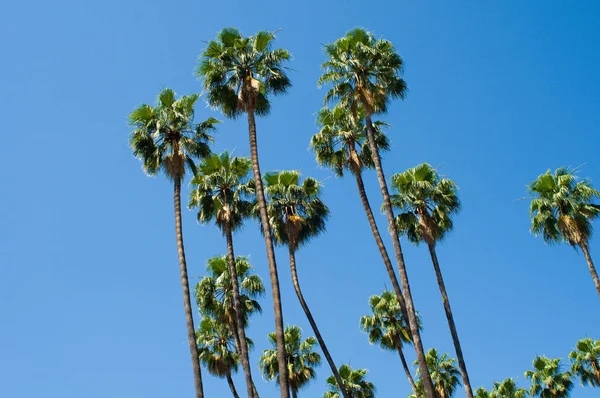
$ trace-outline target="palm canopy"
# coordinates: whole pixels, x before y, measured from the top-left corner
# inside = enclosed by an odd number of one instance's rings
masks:
[[[270,224],[277,243],[288,245],[294,250],[307,241],[312,237],[316,236],[325,230],[325,222],[329,214],[329,210],[319,197],[321,192],[321,184],[314,178],[308,177],[300,184],[300,173],[294,170],[266,173],[264,177],[265,183],[265,193],[269,199],[268,206],[268,212]]]
[[[578,341],[576,345],[576,349],[569,354],[569,357],[572,363],[571,369],[571,373],[579,377],[582,385],[590,385],[594,387],[600,387],[600,340],[594,340],[590,338],[585,338]]]
[[[592,233],[591,221],[600,216],[600,205],[596,203],[600,196],[600,192],[593,188],[590,181],[578,179],[573,170],[563,167],[556,169],[552,174],[550,170],[540,176],[528,186],[529,191],[533,198],[530,205],[531,224],[531,232],[536,236],[541,235],[546,243],[565,241],[574,247],[579,245],[586,244]]]
[[[194,123],[194,106],[199,97],[196,93],[176,99],[175,91],[168,89],[163,89],[159,94],[155,106],[144,104],[135,109],[129,116],[129,122],[134,129],[130,137],[130,144],[133,149],[134,155],[142,161],[144,170],[148,175],[156,175],[161,169],[170,180],[181,180],[184,176],[187,168],[194,170],[194,160],[208,156],[210,152],[209,144],[213,139],[210,133],[215,130],[215,125],[220,121],[211,117],[200,123]]]
[[[350,111],[345,107],[338,105],[332,109],[323,108],[319,111],[317,121],[321,130],[311,138],[310,146],[316,154],[317,162],[321,165],[331,168],[338,176],[343,176],[344,170],[348,169],[353,173],[359,173],[365,168],[373,168],[374,164],[366,137],[366,133],[361,112],[358,118],[353,117]],[[389,140],[381,129],[388,124],[377,120],[374,124],[376,144],[380,151],[385,151],[389,149]]]
[[[193,188],[190,194],[189,208],[198,208],[198,220],[205,223],[215,220],[222,230],[227,222],[233,231],[240,227],[244,218],[250,216],[254,205],[252,197],[253,185],[249,178],[249,174],[251,167],[251,159],[243,157],[233,157],[226,151],[220,154],[213,154],[204,159],[197,167],[197,171],[191,182]]]
[[[537,356],[533,361],[534,370],[529,370],[525,372],[525,376],[531,380],[530,395],[534,397],[538,396],[542,398],[564,398],[569,396],[570,392],[574,387],[573,381],[571,380],[572,376],[569,372],[561,372],[561,361],[559,357],[554,359],[543,356]]]
[[[267,115],[270,109],[269,94],[279,95],[285,93],[291,84],[283,64],[291,58],[290,52],[283,49],[272,49],[272,44],[275,38],[274,33],[259,31],[254,36],[245,37],[235,28],[228,27],[221,30],[218,34],[216,40],[210,41],[201,56],[201,60],[197,70],[197,76],[203,79],[204,87],[207,93],[207,101],[213,107],[220,108],[226,116],[235,118],[242,112],[250,110],[260,115]]]
[[[236,316],[233,293],[233,288],[227,256],[217,256],[207,260],[207,268],[209,275],[203,278],[197,285],[195,289],[195,295],[200,313],[211,317],[229,325],[234,325],[236,321]],[[261,306],[256,299],[264,295],[265,291],[261,278],[257,275],[252,273],[252,267],[246,257],[238,256],[236,260],[236,267],[240,290],[240,301],[245,323],[247,324],[249,316],[257,312],[262,312]]]
[[[407,323],[404,318],[395,293],[386,290],[380,295],[374,295],[370,297],[369,304],[372,315],[363,316],[360,320],[361,329],[368,333],[370,344],[377,344],[382,348],[386,350],[396,350],[406,343],[411,343],[412,339],[410,333]]]
[[[410,241],[416,244],[422,241],[430,243],[443,239],[453,226],[452,215],[457,213],[460,209],[460,202],[458,197],[456,183],[446,178],[441,178],[436,170],[426,162],[400,173],[393,175],[391,179],[393,188],[396,192],[391,196],[392,204],[400,210],[396,218],[396,222],[399,232],[405,234]]]
[[[525,398],[528,394],[527,390],[523,388],[518,388],[516,382],[513,378],[508,378],[500,382],[494,382],[492,392],[491,390],[490,398]]]
[[[365,377],[368,372],[368,369],[352,369],[348,364],[342,364],[339,369],[339,373],[346,390],[352,398],[371,398],[375,397],[376,388],[374,384],[366,380]],[[334,376],[333,375],[327,378],[326,382],[330,390],[325,393],[324,398],[341,398],[341,391]]]
[[[426,359],[427,367],[430,373],[435,390],[439,398],[448,398],[452,396],[460,382],[459,375],[461,374],[455,364],[456,360],[450,357],[445,353],[440,356],[436,349],[432,347],[426,354]],[[421,377],[417,381],[417,389],[420,393],[419,397],[422,396],[423,387]],[[420,369],[417,368],[417,376],[420,376]],[[416,397],[412,393],[409,397]],[[418,365],[417,360],[414,365]]]
[[[321,364],[321,356],[314,350],[318,343],[314,337],[309,337],[303,340],[300,326],[293,325],[285,328],[284,336],[290,386],[294,391],[298,391],[316,377],[316,373],[315,368]],[[266,380],[274,380],[279,384],[278,376],[279,372],[276,345],[276,334],[271,332],[268,336],[268,340],[273,348],[264,351],[259,362],[259,366],[262,372],[263,376]]]
[[[339,39],[324,47],[329,59],[321,65],[324,71],[318,82],[319,86],[329,84],[333,86],[325,96],[325,104],[337,99],[356,115],[361,106],[367,114],[385,113],[390,99],[405,97],[407,87],[405,82],[400,76],[403,70],[403,60],[397,53],[391,42],[383,39],[376,39],[372,33],[360,28],[355,28]]]

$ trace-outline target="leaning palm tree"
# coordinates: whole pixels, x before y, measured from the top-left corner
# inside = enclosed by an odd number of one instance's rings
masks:
[[[523,388],[518,388],[516,382],[513,378],[508,378],[500,382],[494,382],[492,392],[491,390],[490,398],[525,398],[528,394],[527,390]]]
[[[571,391],[574,387],[571,372],[561,372],[561,361],[559,357],[554,359],[543,356],[537,356],[533,361],[534,370],[529,370],[525,372],[525,376],[531,380],[530,394],[532,397],[551,398],[564,398],[569,397]]]
[[[321,360],[320,356],[314,349],[317,344],[315,337],[309,337],[302,341],[300,326],[287,326],[285,330],[286,354],[286,369],[288,369],[289,383],[292,397],[297,398],[298,392],[309,383],[312,379],[316,378],[316,373],[315,368],[320,365]],[[276,342],[276,333],[269,333],[268,339],[273,349],[264,350],[259,362],[259,366],[265,379],[270,380],[276,379],[278,384],[279,367]]]
[[[569,357],[572,363],[571,369],[571,373],[579,377],[583,386],[590,385],[594,387],[600,387],[600,340],[594,340],[590,338],[584,338],[577,342],[575,350],[570,353]]]
[[[361,317],[360,322],[362,330],[368,333],[370,343],[379,345],[382,349],[398,352],[404,371],[414,392],[417,393],[417,388],[405,358],[404,353],[402,348],[404,344],[411,344],[412,340],[405,320],[403,316],[395,294],[389,290],[385,290],[381,295],[374,295],[370,297],[369,302],[372,314]]]
[[[376,389],[374,383],[366,381],[365,377],[368,372],[367,369],[352,369],[348,364],[344,364],[339,368],[339,373],[341,376],[344,389],[342,390],[335,377],[331,376],[326,380],[329,390],[325,393],[324,398],[340,398],[340,392],[347,391],[349,397],[354,398],[374,398]]]
[[[142,161],[144,171],[152,176],[161,171],[174,183],[174,206],[177,249],[179,260],[181,282],[183,293],[188,340],[192,361],[196,398],[204,397],[196,342],[183,240],[181,216],[181,184],[187,170],[194,169],[194,160],[210,155],[209,143],[213,140],[210,134],[218,120],[210,118],[200,123],[194,123],[194,105],[199,95],[183,96],[177,100],[174,90],[165,89],[160,92],[155,106],[144,104],[135,109],[128,119],[134,129],[129,140],[135,156]]]
[[[599,296],[600,294],[600,280],[590,254],[589,241],[592,234],[592,228],[591,221],[600,216],[600,204],[596,203],[600,196],[600,192],[593,188],[589,180],[578,180],[573,170],[563,167],[557,169],[552,174],[549,169],[545,174],[541,175],[527,187],[533,197],[530,207],[530,212],[532,221],[531,232],[537,236],[541,235],[546,243],[555,243],[561,241],[565,241],[575,248],[579,247],[583,252]]]
[[[438,398],[450,398],[454,393],[457,387],[460,385],[459,374],[460,373],[455,364],[456,360],[449,357],[445,353],[440,356],[434,347],[427,352],[426,356],[428,368],[432,379],[435,390],[435,396]],[[423,387],[422,380],[420,377],[417,381],[417,389],[420,393],[408,395],[410,397],[423,397]],[[420,369],[417,369],[417,375],[420,376]],[[416,360],[414,365],[417,365]]]
[[[333,86],[325,96],[325,104],[337,99],[341,105],[348,108],[355,119],[359,117],[360,112],[364,112],[367,139],[380,186],[397,264],[404,297],[401,292],[396,291],[400,304],[407,315],[417,357],[423,378],[425,394],[427,398],[434,398],[433,386],[427,369],[424,351],[419,330],[402,251],[394,220],[394,216],[389,193],[376,140],[376,134],[372,119],[373,114],[386,113],[388,101],[395,98],[404,98],[406,91],[406,83],[401,77],[403,62],[390,41],[376,38],[369,32],[358,28],[349,32],[343,37],[325,47],[329,59],[322,65],[324,72],[318,81],[319,85],[331,84]]]
[[[305,244],[312,238],[317,236],[325,230],[325,222],[329,214],[328,208],[320,199],[321,184],[313,178],[307,177],[300,184],[300,173],[296,171],[282,171],[277,173],[266,173],[265,178],[265,191],[269,200],[268,213],[273,235],[277,244],[286,245],[288,249],[292,279],[295,291],[302,308],[314,332],[327,361],[336,379],[341,383],[341,379],[335,364],[302,293],[298,277],[296,263],[296,252],[301,245]],[[349,397],[344,393],[345,398]]]
[[[205,159],[198,165],[196,174],[192,181],[193,190],[190,195],[189,207],[198,209],[198,220],[204,223],[208,223],[214,220],[226,238],[230,279],[232,286],[234,310],[237,324],[235,331],[239,336],[238,341],[246,341],[245,326],[239,287],[233,243],[233,231],[241,227],[245,218],[250,216],[254,203],[248,198],[249,190],[247,185],[251,162],[248,158],[232,157],[225,151],[219,155],[213,154]],[[244,344],[239,344],[239,355],[245,375],[248,394],[250,398],[254,393],[254,386],[252,378],[248,351]]]
[[[283,49],[271,49],[275,37],[273,33],[261,31],[250,37],[244,37],[236,28],[225,28],[218,35],[216,40],[209,42],[202,56],[197,75],[202,78],[207,94],[208,102],[211,106],[221,109],[226,116],[234,118],[244,112],[247,114],[252,167],[263,230],[269,266],[273,300],[280,370],[281,398],[289,398],[285,362],[285,348],[283,322],[279,282],[274,251],[270,233],[270,228],[259,163],[255,115],[262,116],[267,115],[270,109],[269,94],[279,95],[284,94],[291,85],[283,64],[291,58],[289,52]]]
[[[422,241],[427,244],[439,287],[446,316],[456,353],[463,383],[467,396],[473,395],[463,354],[448,296],[436,252],[436,243],[444,238],[453,226],[452,216],[460,210],[460,202],[458,197],[456,183],[446,178],[440,178],[436,170],[426,163],[422,163],[401,173],[393,175],[391,179],[392,185],[396,192],[392,197],[392,203],[399,211],[396,221],[397,228],[400,234],[406,235],[409,240],[417,245]]]

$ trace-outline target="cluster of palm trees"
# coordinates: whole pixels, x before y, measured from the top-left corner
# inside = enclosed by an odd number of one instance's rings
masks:
[[[251,315],[262,312],[258,299],[266,292],[259,276],[253,273],[247,258],[234,255],[234,234],[247,220],[254,219],[261,225],[269,267],[275,331],[267,337],[273,348],[262,353],[259,368],[265,380],[277,380],[282,398],[297,397],[299,390],[314,378],[322,357],[314,350],[318,344],[331,371],[326,397],[363,398],[375,396],[375,386],[366,379],[367,370],[336,364],[302,292],[296,260],[297,251],[325,230],[329,209],[321,199],[321,182],[292,170],[261,173],[259,161],[256,116],[267,116],[273,96],[285,94],[291,86],[286,64],[292,58],[287,50],[273,47],[275,34],[262,31],[246,38],[235,28],[225,28],[204,48],[197,71],[208,104],[230,118],[247,117],[251,158],[233,157],[227,152],[211,153],[212,133],[220,121],[212,117],[196,123],[194,110],[199,94],[177,97],[172,89],[161,90],[154,106],[142,104],[129,115],[133,131],[129,140],[147,175],[163,173],[173,182],[176,237],[189,347],[197,398],[204,398],[201,363],[211,375],[226,379],[234,397],[240,396],[231,377],[241,363],[248,398],[259,398],[248,354],[253,345],[246,332]],[[387,112],[390,100],[405,98],[407,86],[402,77],[403,61],[390,41],[379,39],[363,29],[354,29],[325,48],[326,58],[318,85],[327,88],[323,107],[318,114],[319,130],[309,141],[318,163],[342,177],[347,173],[353,174],[364,211],[392,288],[369,300],[372,313],[359,320],[371,343],[398,353],[415,397],[448,398],[461,383],[468,398],[486,396],[503,397],[523,395],[510,379],[495,384],[490,394],[481,389],[473,392],[435,246],[453,229],[453,216],[461,209],[456,184],[426,162],[391,177],[391,188],[384,172],[381,152],[389,150],[385,121],[372,119]],[[589,252],[592,220],[600,216],[600,206],[595,203],[600,195],[587,180],[578,180],[574,170],[562,168],[553,173],[546,172],[530,185],[532,232],[548,242],[565,241],[583,251],[600,296],[600,283]],[[414,303],[400,239],[404,235],[412,244],[426,243],[432,261],[457,361],[432,349],[425,351],[421,335],[421,320]],[[181,221],[181,185],[186,175],[192,175],[189,203],[201,223],[215,223],[223,233],[228,253],[208,260],[208,274],[195,286],[195,298],[202,320],[195,330]],[[315,336],[303,340],[299,326],[284,327],[275,244],[287,247],[294,290]],[[383,240],[364,183],[364,170],[375,169],[392,244],[391,256]],[[546,385],[541,372],[550,372],[554,363],[542,357],[533,362],[535,369],[526,375],[532,380],[531,395],[555,396],[556,387]],[[598,386],[597,351],[593,360],[577,357],[589,385]],[[414,349],[416,370],[414,377],[403,353],[406,345]],[[568,391],[566,380],[561,384]]]

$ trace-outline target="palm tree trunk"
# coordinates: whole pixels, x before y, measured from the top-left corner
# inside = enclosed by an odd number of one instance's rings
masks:
[[[281,398],[289,398],[289,380],[285,348],[283,318],[278,274],[276,262],[271,235],[271,230],[267,212],[267,208],[259,162],[255,119],[253,109],[247,110],[248,121],[249,137],[253,174],[255,182],[261,222],[264,236],[267,254],[273,299],[276,336],[277,353],[279,373],[279,379]]]
[[[231,372],[227,372],[226,377],[229,386],[234,398],[240,398],[235,387],[235,385],[231,376]]]
[[[237,333],[239,338],[238,345],[239,343],[238,351],[241,364],[245,375],[248,397],[253,397],[254,395],[250,364],[248,350],[244,321],[242,310],[238,279],[233,246],[233,238],[230,224],[226,221],[224,228],[226,237],[227,245],[229,269],[232,283],[234,304],[237,323]]]
[[[293,388],[292,390],[292,398],[297,398],[297,390],[296,392]]]
[[[406,311],[408,314],[408,321],[415,349],[424,389],[425,398],[435,398],[435,394],[429,371],[426,364],[425,355],[420,335],[419,328],[415,311],[407,273],[402,251],[396,226],[388,188],[384,173],[382,167],[378,149],[374,137],[374,129],[372,123],[370,114],[366,114],[365,117],[367,129],[367,136],[379,182],[382,195],[390,233],[393,245],[406,307]],[[398,297],[399,302],[402,299]]]
[[[198,348],[196,341],[190,294],[185,253],[183,241],[181,214],[181,179],[176,178],[174,184],[174,203],[175,221],[177,248],[180,267],[180,275],[183,293],[184,305],[189,346],[191,355],[194,378],[195,392],[196,398],[204,398],[202,378],[199,360]]]
[[[409,368],[403,353],[402,347],[399,344],[398,349],[398,351],[403,367],[404,370],[415,395],[415,396],[419,395],[417,393],[417,388]]]
[[[295,253],[293,249],[289,248],[290,267],[294,288],[299,301],[314,332],[320,346],[336,380],[344,398],[350,398],[345,389],[342,379],[339,374],[338,370],[326,346],[315,321],[305,300],[301,291],[298,278],[295,257]]]
[[[579,245],[580,246],[583,252],[589,267],[590,273],[594,282],[597,291],[599,296],[600,296],[600,280],[599,278],[591,257],[589,250],[588,242],[586,241]]]
[[[240,337],[237,331],[238,329],[238,324],[236,320],[234,318],[233,323],[234,321],[233,329],[231,332],[234,337],[234,340],[236,352],[239,356],[241,351]],[[257,390],[253,381],[252,382],[253,395],[255,398],[259,398],[259,395]]]
[[[456,353],[464,387],[467,398],[473,398],[473,394],[460,343],[446,290],[435,249],[435,244],[428,244],[430,254],[436,275],[438,285],[442,298],[445,312],[452,338]]]

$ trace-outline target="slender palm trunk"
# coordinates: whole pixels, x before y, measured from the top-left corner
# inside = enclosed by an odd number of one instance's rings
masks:
[[[417,388],[409,368],[403,353],[402,347],[398,344],[398,351],[401,362],[404,370],[415,395],[416,397],[417,393]]]
[[[226,237],[227,245],[229,269],[232,283],[234,304],[237,322],[237,333],[239,338],[238,345],[240,361],[245,375],[248,397],[253,397],[254,395],[250,364],[248,350],[243,314],[241,309],[242,307],[240,295],[238,278],[237,274],[233,244],[233,238],[230,224],[226,221],[224,228]]]
[[[202,378],[199,360],[198,348],[196,341],[190,294],[185,253],[183,241],[181,214],[181,180],[176,178],[174,184],[174,203],[175,221],[177,248],[180,267],[180,275],[183,293],[184,305],[189,346],[191,355],[194,377],[194,381],[196,398],[204,398]]]
[[[328,349],[306,302],[301,291],[298,278],[295,257],[295,253],[293,249],[289,248],[290,267],[294,288],[299,301],[314,332],[320,346],[336,380],[344,398],[350,398],[346,391],[341,377]]]
[[[449,301],[435,249],[435,243],[428,244],[430,254],[436,275],[438,285],[442,298],[445,312],[456,353],[464,387],[467,398],[473,398],[473,394],[467,370],[455,324]]]
[[[271,235],[271,230],[267,212],[267,208],[262,179],[259,164],[257,138],[254,111],[250,109],[247,111],[249,132],[249,136],[251,155],[253,174],[255,182],[261,222],[262,225],[268,259],[273,301],[276,333],[276,338],[279,378],[281,398],[289,398],[289,380],[285,348],[283,318],[278,273]]]
[[[382,195],[390,233],[393,245],[406,307],[406,311],[408,314],[408,321],[415,349],[424,389],[425,398],[435,398],[435,393],[428,368],[426,363],[425,354],[422,343],[415,311],[407,273],[392,208],[388,187],[382,167],[378,149],[374,137],[374,130],[371,119],[371,115],[367,114],[365,117],[367,129],[367,136],[379,182]],[[402,300],[399,296],[398,301]]]
[[[297,391],[293,389],[292,390],[292,398],[297,398]]]
[[[599,278],[591,257],[589,250],[588,242],[587,241],[580,244],[580,245],[585,257],[588,264],[589,270],[597,290],[599,297],[600,295],[600,280]]]
[[[237,331],[238,329],[238,325],[237,321],[234,320],[233,330],[231,331],[234,337],[235,349],[239,356],[241,351],[240,337]],[[259,395],[257,390],[253,381],[252,382],[252,387],[254,395],[255,398],[259,398]]]
[[[234,398],[240,398],[237,392],[235,385],[231,376],[231,372],[227,372],[226,377],[227,381]]]

